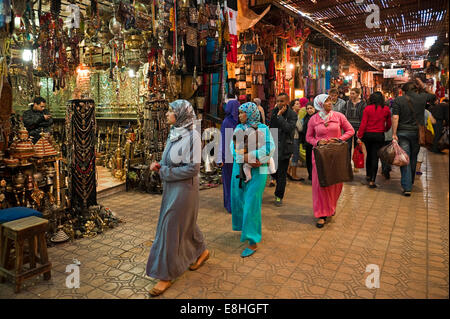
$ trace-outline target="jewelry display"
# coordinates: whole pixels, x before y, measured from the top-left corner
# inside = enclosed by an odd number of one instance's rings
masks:
[[[96,184],[95,173],[95,128],[96,124],[95,119],[95,104],[93,100],[69,100],[67,107],[67,114],[66,118],[70,118],[71,122],[66,127],[68,130],[66,136],[71,142],[68,154],[69,176],[70,183],[69,188],[69,192],[73,207],[82,211],[93,205],[97,204]]]

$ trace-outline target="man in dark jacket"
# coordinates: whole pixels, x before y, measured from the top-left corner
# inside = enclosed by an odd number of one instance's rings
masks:
[[[41,97],[36,97],[33,102],[29,109],[23,113],[23,122],[25,127],[28,131],[33,143],[35,143],[39,140],[41,132],[50,132],[53,121],[52,117],[49,111],[45,108],[46,104],[46,100]]]
[[[425,124],[424,114],[425,112],[425,107],[428,102],[433,102],[435,98],[435,94],[424,92],[418,93],[418,89],[425,89],[425,85],[418,77],[415,82],[409,82],[403,85],[402,90],[404,94],[394,100],[392,110],[392,138],[398,142],[400,147],[408,154],[410,161],[408,165],[400,167],[401,173],[401,184],[404,196],[411,196],[411,192],[415,177],[417,158],[420,148],[418,137],[419,123]]]
[[[277,98],[277,103],[274,109],[273,109],[270,123],[270,127],[278,129],[278,144],[277,148],[278,158],[278,167],[276,173],[272,175],[272,178],[276,180],[275,199],[275,206],[281,206],[285,191],[287,174],[290,158],[294,151],[294,135],[297,119],[297,115],[289,106],[289,96],[285,93],[281,93]]]

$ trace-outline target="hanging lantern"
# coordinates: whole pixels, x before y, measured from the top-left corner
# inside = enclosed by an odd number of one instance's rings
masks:
[[[390,48],[390,44],[391,44],[389,40],[386,38],[381,44],[381,49],[383,53],[387,53],[388,52]]]

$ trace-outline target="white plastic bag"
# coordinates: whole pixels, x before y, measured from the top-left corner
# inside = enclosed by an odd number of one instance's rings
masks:
[[[395,152],[395,156],[392,165],[400,166],[405,166],[409,164],[409,157],[407,153],[402,149],[396,140],[393,140],[392,143],[392,147],[394,148]]]

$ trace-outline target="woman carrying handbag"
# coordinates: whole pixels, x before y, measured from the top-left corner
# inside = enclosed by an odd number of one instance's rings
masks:
[[[369,184],[369,188],[377,188],[375,182],[378,169],[378,162],[379,158],[377,152],[384,145],[385,137],[384,133],[388,131],[391,127],[391,114],[389,107],[385,106],[384,95],[380,92],[375,92],[369,97],[368,106],[364,109],[361,124],[357,134],[358,139],[356,143],[361,144],[361,140],[365,144],[367,152],[366,165],[366,174]]]
[[[354,135],[354,129],[343,114],[332,110],[333,105],[330,96],[322,93],[316,97],[314,101],[314,105],[318,113],[312,116],[308,124],[306,139],[308,143],[314,146],[332,143],[338,143],[342,141],[346,141]],[[313,169],[312,174],[312,187],[313,207],[314,215],[318,220],[316,225],[319,229],[323,227],[328,217],[335,215],[337,203],[343,187],[343,182],[326,187],[321,187],[319,182],[314,152],[312,156]],[[340,133],[343,129],[343,134]]]

